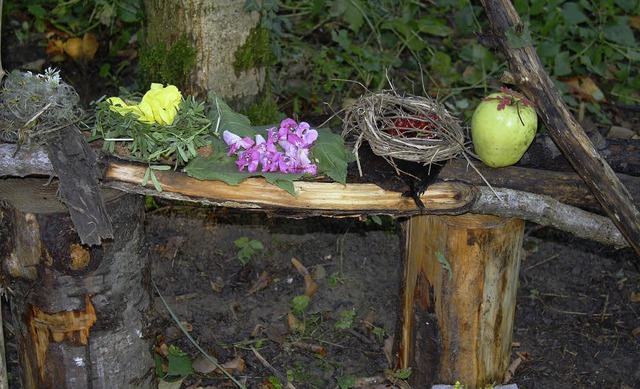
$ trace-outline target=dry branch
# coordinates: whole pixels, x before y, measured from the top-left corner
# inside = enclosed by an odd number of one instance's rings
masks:
[[[640,213],[633,203],[630,193],[620,181],[605,160],[600,156],[579,124],[566,107],[552,81],[545,71],[533,46],[529,43],[521,47],[511,47],[506,33],[525,35],[526,29],[510,0],[481,0],[492,28],[489,34],[481,37],[482,43],[501,49],[507,56],[511,71],[504,80],[519,86],[529,99],[536,104],[538,113],[542,118],[552,139],[591,190],[607,214],[622,233],[636,252],[640,255]]]

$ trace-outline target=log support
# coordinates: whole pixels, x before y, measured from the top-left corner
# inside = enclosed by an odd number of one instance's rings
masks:
[[[123,194],[118,191],[105,191],[116,234],[113,239],[103,241],[101,247],[82,244],[66,207],[56,199],[57,185],[44,186],[45,179],[7,179],[0,182],[3,203],[0,211],[8,216],[0,219],[8,239],[0,248],[0,256],[3,260],[4,283],[8,288],[21,369],[22,387],[28,388],[155,388],[152,353],[153,336],[147,336],[150,309],[149,266],[143,231],[143,202],[141,197]]]
[[[483,215],[466,214],[457,216],[444,216],[428,215],[411,217],[404,223],[405,241],[405,266],[400,298],[402,308],[396,346],[396,369],[412,368],[411,385],[415,388],[430,388],[435,382],[452,384],[456,381],[475,387],[501,383],[510,361],[510,351],[514,320],[517,285],[524,229],[524,221],[517,219],[509,219]]]

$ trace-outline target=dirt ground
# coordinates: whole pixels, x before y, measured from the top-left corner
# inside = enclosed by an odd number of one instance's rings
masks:
[[[382,377],[390,364],[385,351],[385,339],[394,334],[398,311],[399,278],[401,274],[400,241],[394,222],[387,221],[381,226],[350,219],[311,219],[305,221],[269,218],[260,214],[241,216],[227,210],[183,210],[175,206],[170,209],[161,208],[147,214],[146,230],[153,267],[152,276],[169,307],[190,330],[191,336],[208,352],[230,367],[233,374],[252,388],[257,388],[276,374],[259,361],[251,346],[279,373],[288,377],[296,388],[319,388],[352,387],[350,378]],[[511,381],[525,389],[548,388],[640,388],[640,275],[637,259],[630,250],[615,251],[556,231],[531,225],[527,229],[519,286],[514,334],[513,360],[523,359]],[[86,103],[108,92],[110,86],[96,76],[99,63],[80,68],[73,64],[61,64],[63,77],[77,89]],[[155,304],[159,317],[153,330],[164,344],[177,346],[195,361],[201,355],[179,330],[163,302],[156,295]],[[3,58],[6,68],[13,69],[41,58],[43,54],[3,42]],[[308,269],[318,287],[306,308],[292,304],[292,299],[305,293],[305,279],[291,262],[293,257]],[[208,375],[189,375],[182,386],[233,387],[220,373]],[[261,242],[264,247],[253,255],[246,266],[240,262],[234,241],[243,237]],[[288,314],[296,310],[291,327]],[[207,364],[199,361],[197,366],[206,371]],[[241,373],[239,361],[239,356],[245,364]]]
[[[305,388],[336,388],[338,378],[383,376],[389,364],[384,351],[384,337],[394,334],[397,315],[400,265],[400,240],[393,223],[380,227],[355,220],[318,219],[303,221],[267,218],[256,215],[240,223],[209,216],[203,218],[185,217],[160,213],[147,215],[147,231],[153,263],[153,276],[168,304],[193,329],[191,335],[224,362],[239,356],[247,363],[244,373],[237,375],[247,378],[248,387],[257,387],[273,374],[260,363],[248,346],[262,339],[260,353],[281,373],[289,372],[295,386]],[[530,226],[527,231],[519,285],[514,336],[513,359],[526,355],[512,381],[522,388],[640,388],[640,346],[637,339],[640,322],[640,275],[630,250],[614,251],[549,229]],[[289,333],[287,318],[292,299],[305,291],[304,279],[290,262],[295,257],[309,269],[320,286],[304,314],[309,322],[304,333]],[[163,303],[156,297],[156,307],[161,314],[167,342],[177,344],[195,358],[197,353],[177,330]],[[238,248],[232,243],[241,236],[260,241],[264,246],[245,268],[237,258]],[[336,329],[343,311],[355,310],[353,325],[347,330]],[[326,353],[324,358],[295,346],[296,342],[321,346]],[[252,286],[264,271],[272,279],[262,290],[251,292]],[[363,321],[385,330],[378,338]],[[201,384],[215,386],[214,381],[203,380]]]

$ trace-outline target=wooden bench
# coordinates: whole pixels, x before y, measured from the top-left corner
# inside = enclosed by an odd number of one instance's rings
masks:
[[[300,218],[311,216],[343,217],[385,214],[400,218],[405,239],[404,272],[400,311],[401,322],[396,335],[396,368],[412,367],[412,387],[429,387],[433,383],[460,381],[477,386],[500,382],[509,363],[517,284],[524,224],[522,220],[465,213],[478,194],[474,187],[458,182],[443,182],[432,185],[422,197],[426,210],[419,210],[412,199],[370,184],[339,184],[327,182],[295,182],[296,198],[259,178],[252,178],[235,187],[216,181],[198,181],[178,172],[155,172],[164,192],[160,194],[151,187],[140,186],[146,166],[110,158],[103,185],[126,192],[157,195],[164,197]],[[128,279],[135,291],[149,288],[142,277],[148,266],[147,255],[140,250],[139,229],[131,226],[141,222],[142,205],[138,198],[112,190],[103,191],[114,225],[114,239],[100,246],[81,245],[65,207],[55,199],[56,186],[43,186],[46,180],[12,178],[0,180],[0,190],[12,223],[10,251],[3,259],[13,294],[14,314],[20,317],[18,331],[24,382],[27,387],[77,387],[78,382],[92,382],[93,387],[118,387],[113,380],[134,379],[144,388],[151,378],[143,362],[151,362],[150,356],[136,359],[141,365],[131,365],[126,356],[133,350],[150,350],[150,339],[135,339],[141,344],[120,350],[118,339],[131,338],[133,327],[140,331],[146,310],[145,301],[132,302],[111,287],[108,280]],[[110,356],[100,353],[100,345],[114,343]],[[127,378],[122,377],[117,360],[127,365]],[[88,358],[84,366],[77,366],[78,358]],[[96,365],[105,364],[101,374]]]

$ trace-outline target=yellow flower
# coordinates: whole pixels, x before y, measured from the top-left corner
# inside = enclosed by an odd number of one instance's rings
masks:
[[[176,116],[182,97],[180,92],[173,84],[163,88],[162,84],[152,83],[150,89],[143,97],[141,102],[136,105],[129,105],[121,99],[117,97],[112,97],[107,100],[111,105],[110,109],[123,115],[128,113],[132,113],[138,116],[137,120],[148,124],[157,123],[163,125],[172,125]]]

